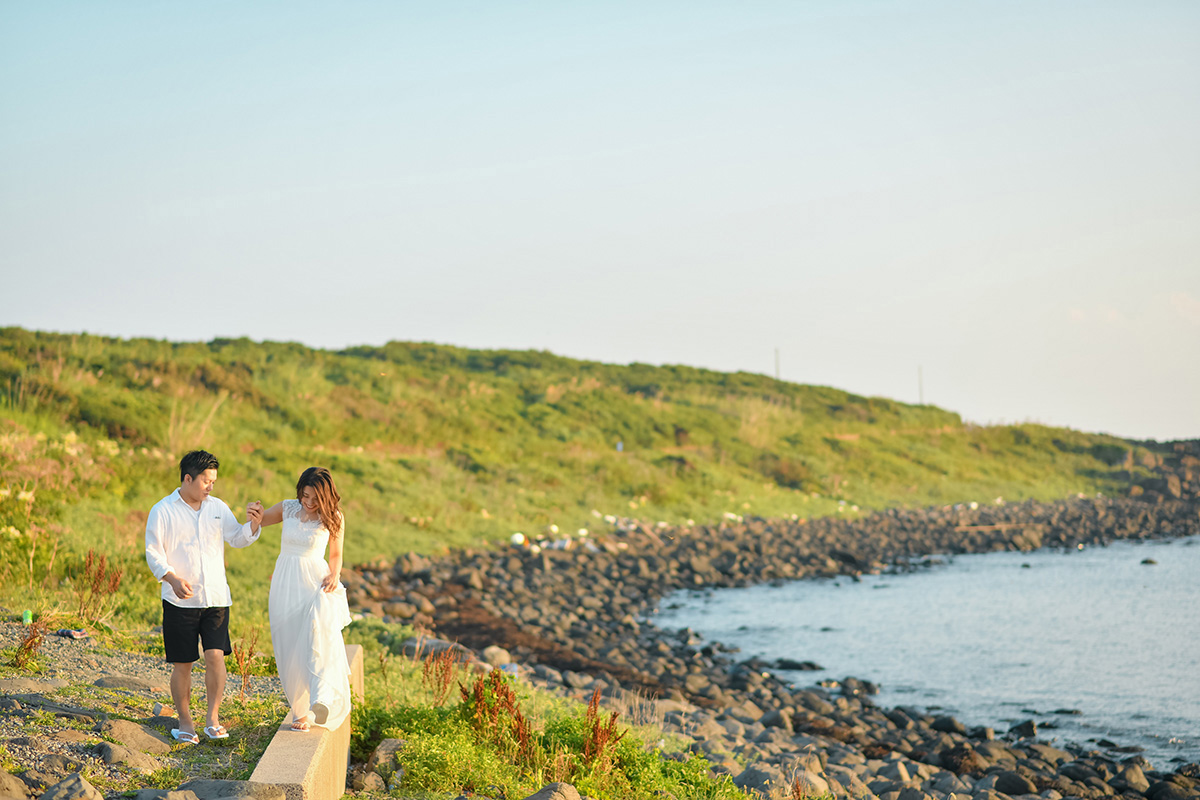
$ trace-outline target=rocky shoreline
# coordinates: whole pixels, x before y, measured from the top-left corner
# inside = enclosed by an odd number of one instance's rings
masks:
[[[785,666],[736,658],[718,643],[704,643],[687,631],[665,632],[646,622],[661,598],[675,590],[740,586],[821,576],[851,576],[910,567],[929,555],[1102,545],[1116,540],[1173,538],[1200,534],[1200,508],[1186,479],[1181,500],[1172,492],[1150,498],[1080,498],[1054,503],[972,504],[912,511],[894,509],[858,519],[776,520],[732,517],[720,526],[676,527],[610,517],[603,530],[568,537],[549,532],[541,544],[482,551],[463,550],[435,560],[409,553],[393,562],[367,565],[345,575],[352,604],[368,614],[416,624],[476,650],[498,645],[527,667],[535,682],[583,696],[599,688],[615,707],[653,709],[664,729],[681,732],[739,785],[768,795],[798,786],[807,796],[830,792],[863,800],[944,800],[954,795],[993,800],[1015,797],[1176,800],[1200,797],[1200,765],[1151,765],[1144,757],[1114,748],[1055,747],[1039,740],[1033,721],[1000,733],[911,707],[881,709],[872,702],[870,681],[849,678],[825,687],[793,687],[773,672]]]

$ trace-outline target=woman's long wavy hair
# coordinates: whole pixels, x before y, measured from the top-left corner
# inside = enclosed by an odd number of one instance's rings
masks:
[[[312,487],[316,496],[317,511],[323,525],[332,537],[339,536],[342,526],[342,514],[340,508],[340,497],[329,470],[322,467],[310,467],[303,472],[298,481],[296,489],[298,500],[302,500],[305,487]]]

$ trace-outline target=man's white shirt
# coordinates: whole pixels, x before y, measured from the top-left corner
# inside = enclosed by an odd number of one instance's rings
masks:
[[[186,503],[177,489],[154,505],[149,514],[146,527],[146,559],[153,574],[162,584],[162,599],[180,607],[191,608],[226,607],[232,604],[224,566],[224,542],[236,548],[246,547],[256,541],[259,534],[253,531],[250,522],[240,523],[226,504],[212,495],[204,499],[198,512]],[[192,597],[178,598],[170,584],[161,580],[169,572],[191,583]]]

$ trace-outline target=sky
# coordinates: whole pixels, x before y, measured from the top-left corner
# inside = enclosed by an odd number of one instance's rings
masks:
[[[672,363],[775,374],[787,380],[942,406],[978,423],[1030,421],[1139,438],[1200,438],[1200,4],[1193,2],[557,2],[132,3],[0,3],[0,326],[195,341],[244,336],[333,348],[408,339],[480,348],[538,349],[611,363]]]

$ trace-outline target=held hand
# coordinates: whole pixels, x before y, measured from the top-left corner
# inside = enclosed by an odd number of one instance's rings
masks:
[[[322,591],[327,593],[332,592],[336,589],[339,583],[338,576],[332,573],[326,575],[321,584]]]
[[[255,501],[247,504],[246,510],[248,521],[257,526],[261,525],[264,508],[261,502]]]
[[[166,579],[171,586],[178,598],[182,599],[186,599],[191,597],[193,593],[191,584],[187,580],[179,578],[174,575]]]

